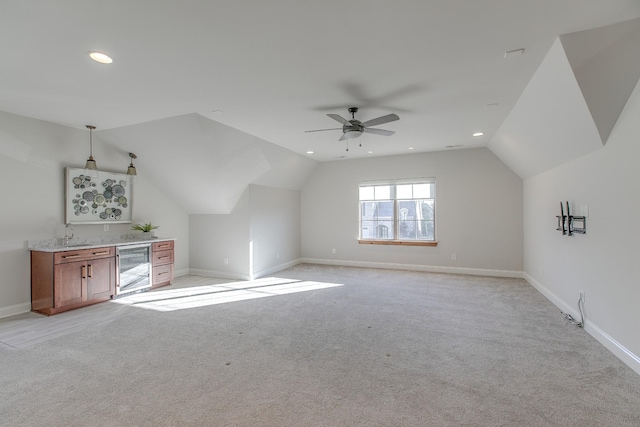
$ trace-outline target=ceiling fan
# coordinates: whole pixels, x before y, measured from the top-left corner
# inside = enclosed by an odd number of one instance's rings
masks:
[[[391,136],[396,132],[382,129],[372,128],[370,127],[399,120],[399,116],[395,114],[389,114],[363,122],[355,119],[355,114],[358,110],[358,107],[351,107],[347,109],[351,113],[352,119],[348,120],[336,114],[327,114],[327,116],[343,124],[343,128],[335,128],[304,131],[307,132],[314,132],[334,130],[342,130],[343,134],[339,141],[358,138],[364,133],[368,133],[385,136]]]

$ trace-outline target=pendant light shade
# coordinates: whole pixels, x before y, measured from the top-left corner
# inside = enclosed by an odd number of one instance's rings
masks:
[[[131,158],[130,164],[127,170],[126,174],[132,176],[136,176],[137,174],[136,169],[132,161],[138,157],[133,153],[129,153],[129,157]]]
[[[97,127],[90,125],[86,125],[90,132],[90,155],[85,165],[85,173],[90,176],[94,177],[98,176],[97,164],[93,157],[92,152],[92,131]]]

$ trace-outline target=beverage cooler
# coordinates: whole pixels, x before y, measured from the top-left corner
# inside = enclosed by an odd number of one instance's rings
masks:
[[[140,291],[151,287],[151,244],[141,244],[139,245],[127,245],[117,247],[117,259],[118,279],[116,293],[118,295]]]

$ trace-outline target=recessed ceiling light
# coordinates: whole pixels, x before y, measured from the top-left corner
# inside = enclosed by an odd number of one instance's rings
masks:
[[[413,147],[408,147],[409,150],[413,150],[415,148]]]
[[[460,144],[456,145],[450,145],[444,147],[447,149],[460,148],[464,146]]]
[[[499,106],[499,103],[495,102],[497,103],[492,103],[486,104],[486,107],[489,108],[494,108]]]
[[[308,154],[314,154],[314,151],[310,151],[312,150],[305,152]]]
[[[474,132],[472,136],[477,137],[483,136],[485,134],[482,132],[476,132],[475,134]]]
[[[113,61],[111,57],[103,53],[99,52],[92,51],[88,53],[91,59],[92,59],[97,62],[104,64],[111,64]]]
[[[212,113],[218,115],[222,115],[223,113],[223,111],[221,110],[212,110]]]
[[[368,151],[368,154],[373,154],[373,151]]]

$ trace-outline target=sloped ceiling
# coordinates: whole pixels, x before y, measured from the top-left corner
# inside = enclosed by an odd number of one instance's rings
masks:
[[[640,18],[613,25],[562,35],[560,38],[574,75],[600,135],[601,141],[605,144],[620,114],[640,77]]]
[[[640,0],[493,0],[471,1],[424,0],[333,0],[311,1],[287,0],[134,0],[2,0],[0,10],[0,110],[81,129],[89,123],[101,131],[195,113],[319,161],[332,161],[343,154],[349,158],[391,155],[442,150],[447,146],[484,147],[500,126],[558,36],[640,17]],[[364,121],[389,113],[397,113],[401,120],[379,127],[397,132],[391,138],[364,134],[363,149],[339,143],[340,130],[305,134],[305,130],[341,127],[325,114],[346,115],[348,106],[361,107],[356,117]],[[108,66],[90,60],[87,51],[104,51],[114,58]],[[505,51],[523,48],[525,53],[504,58]],[[485,134],[479,138],[471,135],[480,130]]]
[[[249,183],[287,189],[299,190],[318,162],[194,113],[120,128],[95,132],[95,136],[103,142],[111,145],[121,152],[133,152],[139,157],[135,162],[136,168],[191,214],[229,214]]]
[[[601,28],[566,35],[558,38],[509,114],[488,145],[489,149],[523,179],[530,177],[597,149],[602,148],[640,76],[640,18]]]
[[[489,147],[524,178],[602,145],[617,118],[634,73],[609,74],[617,61],[636,62],[639,43],[627,40],[634,30],[586,30],[640,17],[640,0],[514,0],[452,1],[440,0],[354,1],[238,0],[233,1],[193,0],[63,0],[49,1],[4,0],[0,9],[0,110],[80,129],[87,124],[97,125],[96,137],[111,143],[125,157],[129,150],[139,155],[137,165],[191,213],[228,213],[246,184],[253,183],[289,188],[299,186],[317,161],[435,151],[454,148]],[[349,106],[361,107],[356,117],[364,121],[389,113],[399,113],[400,120],[380,127],[397,132],[391,138],[363,134],[363,148],[338,142],[341,130],[309,133],[305,130],[341,127],[325,113],[346,114]],[[86,53],[92,50],[104,51],[115,58],[110,65],[94,63]],[[521,48],[524,54],[505,57],[504,52]],[[611,54],[627,49],[628,57]],[[11,155],[24,155],[20,147]]]

